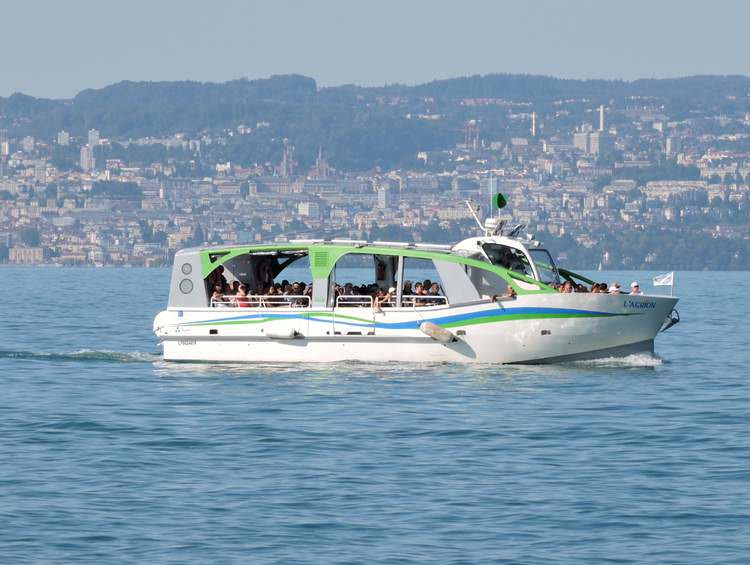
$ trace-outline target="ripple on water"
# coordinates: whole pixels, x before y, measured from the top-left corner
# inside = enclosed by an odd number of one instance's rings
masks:
[[[21,304],[5,303],[3,312],[12,323],[0,325],[0,377],[4,380],[0,402],[0,544],[3,562],[142,562],[365,563],[453,562],[458,563],[749,562],[745,531],[750,520],[749,475],[750,439],[748,330],[735,296],[747,274],[711,278],[711,304],[686,295],[682,323],[657,339],[657,356],[641,355],[552,366],[469,366],[446,364],[178,364],[161,361],[151,331],[152,315],[163,306],[169,270],[12,270],[0,270],[29,291],[55,287],[55,300],[43,304],[32,320]],[[84,282],[94,303],[108,303],[108,308],[70,311]],[[677,274],[687,293],[706,287],[703,274]]]

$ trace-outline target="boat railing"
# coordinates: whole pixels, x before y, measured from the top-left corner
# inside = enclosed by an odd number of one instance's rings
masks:
[[[368,307],[372,308],[374,303],[372,296],[364,295],[344,295],[336,297],[335,307]]]
[[[422,307],[427,306],[448,305],[447,297],[440,295],[402,295],[402,307]]]
[[[310,296],[306,295],[250,295],[246,296],[228,295],[224,295],[220,298],[212,298],[209,305],[213,308],[224,308],[249,307],[260,308],[277,307],[310,308]]]

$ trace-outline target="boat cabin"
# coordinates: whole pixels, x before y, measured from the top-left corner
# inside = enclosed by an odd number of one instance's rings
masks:
[[[507,294],[512,287],[514,294],[554,292],[550,284],[559,282],[560,275],[549,253],[535,242],[497,236],[468,238],[454,247],[390,242],[369,242],[350,240],[295,240],[284,244],[239,246],[227,248],[197,248],[180,250],[175,257],[170,288],[169,307],[178,309],[226,307],[303,308],[368,307],[377,308],[430,308],[492,300]]]

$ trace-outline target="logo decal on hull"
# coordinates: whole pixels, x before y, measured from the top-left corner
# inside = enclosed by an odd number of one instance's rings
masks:
[[[657,306],[655,302],[639,302],[631,300],[624,300],[624,307],[628,308],[649,309],[653,309]]]

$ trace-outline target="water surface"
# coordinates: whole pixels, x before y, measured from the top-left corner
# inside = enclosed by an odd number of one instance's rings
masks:
[[[304,563],[609,563],[747,563],[750,559],[750,402],[747,306],[737,296],[748,280],[748,273],[677,273],[682,323],[658,339],[657,357],[641,356],[559,366],[522,367],[365,364],[192,365],[163,363],[150,327],[154,315],[166,302],[168,270],[4,268],[0,275],[7,297],[0,309],[0,558],[3,562]],[[627,285],[634,274],[606,273]]]

